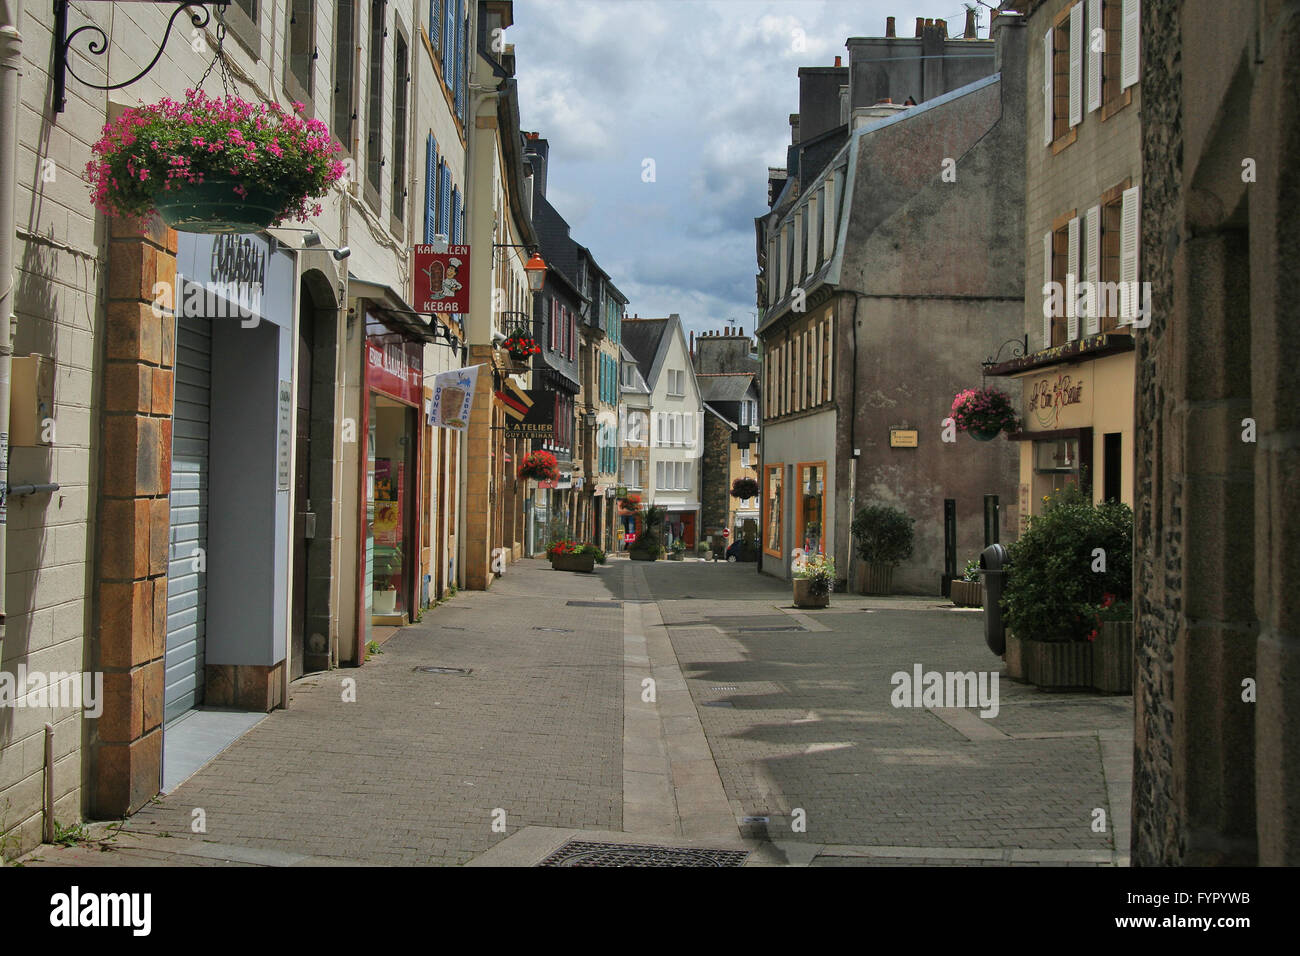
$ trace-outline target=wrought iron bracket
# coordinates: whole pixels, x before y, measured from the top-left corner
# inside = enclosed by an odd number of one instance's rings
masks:
[[[86,52],[94,56],[102,56],[107,53],[109,42],[107,34],[95,23],[86,24],[68,33],[68,13],[71,0],[54,0],[53,100],[55,112],[62,113],[66,105],[66,75],[70,75],[83,85],[98,90],[117,90],[133,84],[149,73],[161,58],[173,26],[180,14],[188,12],[192,27],[201,29],[207,26],[211,18],[209,7],[228,7],[230,0],[197,0],[193,2],[179,2],[175,0],[142,0],[150,3],[175,6],[157,51],[147,65],[133,77],[122,82],[101,84],[89,82],[76,74],[71,65],[70,49],[80,34],[87,33]],[[82,0],[82,2],[113,2],[113,0]]]

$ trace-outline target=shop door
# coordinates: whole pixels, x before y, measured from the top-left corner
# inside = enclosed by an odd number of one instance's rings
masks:
[[[308,592],[308,545],[315,532],[315,516],[310,498],[312,351],[314,344],[314,310],[306,287],[301,290],[298,329],[299,337],[296,376],[296,437],[294,487],[295,513],[292,528],[293,561],[290,680],[303,676]]]
[[[165,721],[170,721],[203,702],[206,607],[206,564],[209,460],[208,456],[211,358],[211,320],[182,316],[177,318],[174,413],[173,424],[165,677]]]
[[[681,537],[685,547],[689,550],[694,548],[696,543],[695,538],[695,520],[696,516],[694,512],[682,513],[681,519],[682,533]]]

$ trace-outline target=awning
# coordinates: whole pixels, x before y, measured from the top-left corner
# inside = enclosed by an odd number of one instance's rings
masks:
[[[400,294],[387,285],[362,278],[349,272],[349,296],[366,299],[374,316],[391,330],[412,339],[429,343],[437,342],[438,338],[433,324],[425,321],[424,316],[416,314]]]

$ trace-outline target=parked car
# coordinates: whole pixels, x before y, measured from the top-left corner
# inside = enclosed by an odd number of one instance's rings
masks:
[[[757,547],[754,542],[741,539],[732,543],[726,550],[726,559],[729,563],[744,562],[757,562]]]

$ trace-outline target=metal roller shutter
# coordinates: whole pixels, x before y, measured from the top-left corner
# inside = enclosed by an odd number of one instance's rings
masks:
[[[206,602],[206,540],[208,516],[208,458],[211,352],[211,322],[208,318],[178,317],[176,354],[167,604],[167,633],[165,667],[165,720],[170,721],[203,701]]]

